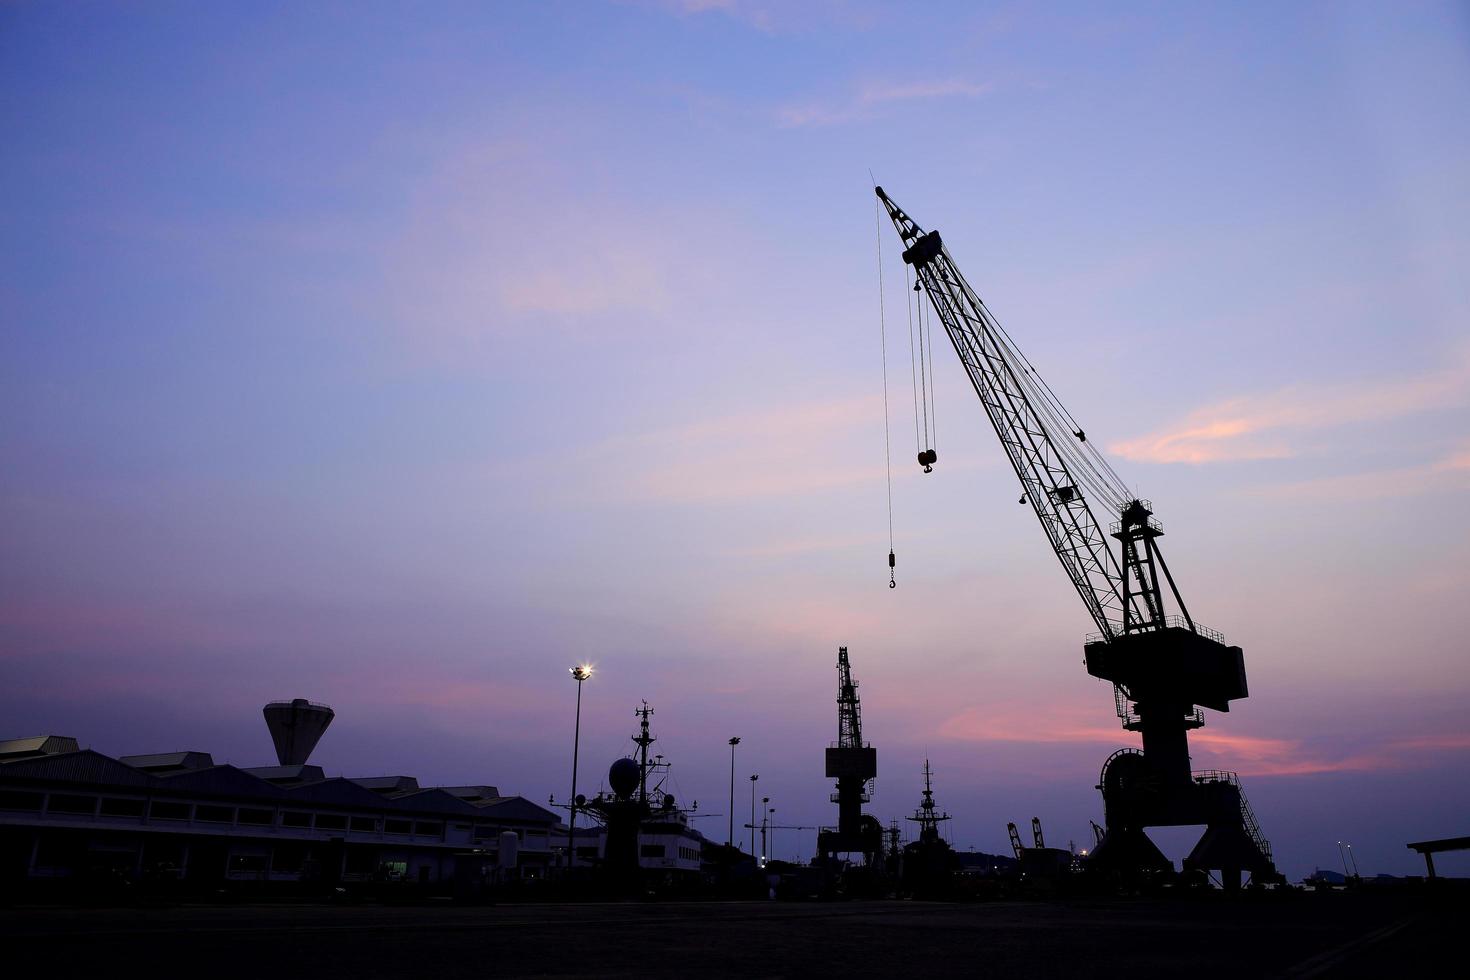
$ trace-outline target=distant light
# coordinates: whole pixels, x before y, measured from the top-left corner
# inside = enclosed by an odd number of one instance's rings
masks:
[[[593,672],[593,667],[589,664],[584,664],[570,668],[570,673],[573,678],[580,682],[585,680],[591,676]]]

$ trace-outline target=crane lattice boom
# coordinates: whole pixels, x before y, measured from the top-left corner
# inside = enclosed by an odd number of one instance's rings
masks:
[[[1128,630],[1159,624],[1163,616],[1143,590],[1130,590],[1128,578],[1111,549],[1088,501],[1090,495],[1120,514],[1129,501],[1128,490],[1018,350],[958,270],[936,231],[926,233],[879,188],[874,188],[905,245],[904,262],[912,265],[985,409],[1053,549],[1101,633],[1110,639]]]

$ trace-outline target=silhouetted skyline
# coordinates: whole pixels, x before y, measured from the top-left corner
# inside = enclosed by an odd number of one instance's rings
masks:
[[[580,725],[584,785],[624,753],[639,699],[653,701],[679,793],[713,813],[727,808],[730,736],[740,736],[737,781],[753,773],[791,824],[831,822],[822,750],[834,737],[831,654],[845,644],[861,664],[864,731],[883,757],[870,810],[884,820],[910,812],[931,758],[957,846],[1006,853],[1006,823],[1041,816],[1051,843],[1084,842],[1103,805],[1093,786],[1107,747],[1135,744],[1080,661],[1088,621],[1049,556],[951,351],[935,358],[939,465],[924,477],[907,449],[907,352],[890,354],[899,588],[888,590],[874,217],[868,171],[935,227],[982,297],[1170,531],[1170,563],[1197,617],[1246,649],[1252,697],[1190,737],[1195,767],[1239,769],[1288,875],[1336,865],[1338,840],[1351,840],[1365,874],[1422,870],[1406,842],[1465,834],[1470,530],[1460,503],[1470,485],[1469,128],[1452,95],[1470,88],[1466,17],[1450,4],[1391,11],[1331,4],[1143,14],[1002,7],[649,3],[396,9],[9,6],[0,11],[0,176],[12,191],[0,242],[0,737],[60,733],[113,755],[195,749],[244,765],[271,763],[260,704],[306,696],[338,711],[312,759],[333,774],[415,774],[427,783],[490,782],[538,801],[566,792],[575,690],[566,667],[591,660]],[[901,268],[887,227],[889,317],[902,316]],[[1443,873],[1466,874],[1470,859],[1445,854]]]

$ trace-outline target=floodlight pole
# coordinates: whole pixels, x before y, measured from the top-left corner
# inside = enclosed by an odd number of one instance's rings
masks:
[[[574,737],[574,752],[570,802],[570,814],[568,824],[567,863],[567,875],[571,874],[575,856],[574,830],[578,805],[576,785],[579,756],[580,726],[580,707],[583,683],[591,674],[591,668],[585,665],[579,665],[570,669],[570,674],[577,682],[577,692]]]
[[[757,774],[753,774],[749,777],[751,788],[751,793],[750,846],[752,857],[756,858],[755,833],[755,823],[754,819],[755,809],[755,785],[759,777]]]
[[[769,813],[774,811],[768,810],[767,805],[770,801],[770,797],[763,797],[762,802],[761,845],[761,854],[758,861],[758,866],[764,866],[769,860],[769,854],[767,836],[769,821]]]
[[[729,742],[731,753],[729,806],[728,810],[729,820],[729,826],[727,834],[727,846],[733,846],[733,798],[735,779],[735,748],[742,740],[738,737],[730,737]]]

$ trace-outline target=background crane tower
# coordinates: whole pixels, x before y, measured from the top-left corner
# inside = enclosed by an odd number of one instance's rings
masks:
[[[825,855],[858,851],[871,856],[882,852],[881,827],[875,819],[862,815],[862,805],[870,800],[869,783],[876,775],[876,749],[863,742],[857,681],[853,679],[846,646],[839,648],[837,664],[838,678],[838,741],[826,749],[826,775],[837,780],[836,792],[830,798],[838,806],[838,825],[836,829],[825,829],[819,835],[818,850]]]
[[[1104,795],[1106,834],[1091,856],[1090,865],[1130,871],[1173,868],[1143,832],[1146,826],[1206,824],[1208,829],[1185,862],[1185,870],[1220,870],[1226,887],[1238,885],[1243,870],[1260,880],[1277,877],[1268,842],[1263,838],[1233,772],[1191,772],[1186,732],[1204,724],[1198,705],[1228,712],[1229,702],[1248,696],[1242,651],[1193,621],[1157,545],[1164,529],[1152,518],[1152,504],[1133,495],[959,272],[936,230],[926,233],[878,187],[874,190],[903,241],[903,261],[913,268],[921,291],[943,326],[1021,482],[1022,498],[1037,516],[1053,550],[1098,629],[1084,646],[1088,673],[1114,683],[1116,708],[1125,728],[1142,734],[1143,750],[1121,749],[1106,761],[1098,787]],[[1090,506],[1089,499],[1118,515],[1105,534]],[[1160,574],[1179,613],[1168,614]],[[931,451],[919,459],[928,470],[935,461]],[[1119,542],[1117,556],[1108,545],[1108,536]]]

